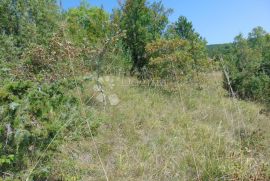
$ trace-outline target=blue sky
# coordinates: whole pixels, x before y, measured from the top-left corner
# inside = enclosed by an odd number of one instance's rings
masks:
[[[181,15],[186,16],[193,24],[197,32],[199,32],[202,36],[206,38],[209,44],[232,42],[235,36],[241,32],[246,36],[251,29],[257,26],[262,26],[266,31],[270,32],[270,0],[163,0],[163,4],[168,8],[174,9],[174,13],[170,17],[170,21],[175,21]],[[112,9],[118,5],[117,0],[88,0],[89,4],[95,6],[99,6],[103,5],[104,9],[110,12]],[[80,0],[62,0],[65,9],[72,7],[78,6],[80,4]]]

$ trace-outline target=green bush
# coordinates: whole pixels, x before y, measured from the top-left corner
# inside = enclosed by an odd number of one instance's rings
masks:
[[[249,36],[247,40],[241,35],[237,36],[233,46],[233,50],[230,55],[231,59],[227,59],[225,66],[229,75],[230,85],[228,83],[227,78],[228,77],[224,76],[224,85],[227,90],[233,89],[234,93],[239,97],[245,99],[258,101],[263,102],[269,104],[270,102],[270,61],[269,50],[270,46],[269,35],[260,27],[258,27],[253,29]]]
[[[154,42],[150,43],[146,46],[147,55],[149,58],[149,73],[152,78],[156,79],[179,80],[183,78],[192,78],[196,73],[205,71],[210,65],[206,57],[202,56],[197,56],[200,58],[195,58],[195,55],[198,55],[199,52],[195,53],[193,49],[194,48],[189,41],[181,39],[176,39],[168,40],[162,39]]]
[[[50,85],[45,83],[41,85],[22,81],[10,83],[0,90],[0,116],[1,120],[0,125],[0,173],[7,172],[12,172],[17,173],[28,168],[42,153],[56,135],[58,131],[65,123],[67,118],[72,111],[70,111],[71,107],[76,107],[78,101],[72,96],[67,96],[66,93],[67,87],[74,88],[73,82],[56,82]],[[49,155],[50,151],[56,148],[57,144],[52,144],[45,156]],[[65,112],[65,115],[60,113]]]
[[[17,61],[20,50],[21,49],[16,46],[16,41],[14,37],[15,36],[12,36],[0,35],[0,63],[2,62],[6,62]]]

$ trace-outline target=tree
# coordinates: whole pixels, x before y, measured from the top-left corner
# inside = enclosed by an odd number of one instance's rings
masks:
[[[131,71],[132,75],[137,69],[140,73],[142,70],[142,68],[148,64],[148,59],[146,55],[146,51],[145,48],[147,43],[160,38],[168,22],[168,16],[171,12],[171,10],[164,7],[161,2],[154,2],[153,4],[149,4],[144,0],[127,0],[122,7],[123,11],[121,19],[121,29],[126,31],[126,38],[124,38],[125,47],[130,50],[132,57],[133,61],[133,65]]]
[[[263,59],[261,67],[261,71],[270,77],[270,50],[269,52],[270,48],[270,34],[267,34],[265,37],[265,43],[263,49],[262,48]]]
[[[123,10],[123,15],[122,19],[121,26],[123,30],[126,30],[126,36],[124,40],[126,46],[131,52],[132,57],[133,61],[133,65],[131,71],[132,75],[134,73],[137,68],[140,72],[142,70],[143,66],[145,66],[147,62],[146,54],[145,49],[146,44],[150,39],[150,33],[148,30],[148,26],[150,22],[149,11],[149,10],[146,5],[146,0],[127,0],[124,5]]]
[[[189,41],[199,36],[199,34],[195,32],[192,22],[189,22],[187,18],[184,16],[180,16],[176,22],[171,24],[168,28],[166,33],[165,34],[166,37],[170,39],[178,38],[186,40],[190,40]]]
[[[178,36],[182,39],[189,40],[191,40],[195,37],[193,36],[197,36],[193,27],[192,22],[189,22],[186,17],[182,16],[181,15],[178,19],[178,20],[175,24],[175,31]]]
[[[263,28],[259,26],[259,27],[252,28],[254,29],[249,33],[248,40],[251,45],[253,48],[257,48],[261,49],[262,47],[265,43],[267,33]]]
[[[150,14],[150,22],[149,27],[150,25],[149,31],[150,31],[152,35],[152,39],[155,40],[161,38],[161,37],[164,33],[164,31],[166,27],[169,22],[168,17],[173,11],[172,9],[166,9],[162,3],[162,1],[157,1],[159,2],[154,2],[149,6]]]
[[[109,14],[102,9],[100,8],[94,7],[90,7],[90,6],[87,2],[83,1],[79,7],[70,9],[66,14],[68,25],[68,29],[72,38],[77,42],[81,42],[86,39],[87,40],[91,42],[95,43],[101,39],[101,38],[105,38],[109,31]]]
[[[193,27],[193,25],[186,17],[182,16],[180,16],[177,21],[169,26],[166,33],[165,37],[167,37],[167,39],[179,39],[186,40],[190,42],[190,47],[189,52],[191,53],[193,61],[193,68],[197,73],[203,68],[205,63],[207,59],[207,53],[206,46],[207,42],[201,37],[199,33],[197,33]]]
[[[225,88],[229,90],[231,85],[234,92],[238,97],[246,99],[250,99],[270,103],[270,72],[269,50],[270,46],[269,41],[269,36],[261,27],[257,27],[252,30],[249,34],[248,38],[246,38],[241,34],[235,37],[231,59],[226,60],[226,67],[230,76],[230,86],[225,79]]]
[[[8,41],[12,40],[12,44],[17,48],[21,49],[21,53],[26,48],[32,43],[41,44],[46,42],[58,28],[59,21],[61,16],[58,5],[56,0],[3,0],[0,4],[0,32],[3,38],[4,36]],[[6,43],[4,43],[0,46],[4,46]],[[0,48],[5,49],[5,46]]]
[[[164,39],[160,39],[153,42],[148,43],[146,47],[148,56],[150,58],[149,62],[149,66],[150,74],[151,78],[159,79],[163,79],[177,81],[181,80],[182,78],[192,76],[193,72],[192,65],[192,55],[189,53],[190,45],[189,41],[181,39],[170,39],[168,40]]]

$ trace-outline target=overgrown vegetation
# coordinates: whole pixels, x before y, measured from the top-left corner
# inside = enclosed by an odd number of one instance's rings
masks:
[[[228,97],[228,92],[222,88],[222,74],[217,72],[203,76],[202,90],[194,89],[198,85],[193,82],[187,82],[160,84],[153,84],[149,86],[147,81],[139,84],[137,80],[126,77],[110,77],[116,86],[106,92],[117,92],[122,102],[116,107],[109,107],[103,112],[96,112],[95,114],[106,120],[97,130],[98,134],[95,138],[98,145],[98,149],[109,180],[231,180],[270,180],[269,157],[269,117],[259,113],[263,106],[243,101],[237,101]],[[53,162],[55,166],[54,175],[61,175],[66,178],[77,180],[104,180],[105,176],[99,161],[93,142],[88,137],[77,141],[69,141],[62,145],[58,154],[57,153]],[[87,109],[92,108],[88,105]]]
[[[162,1],[150,2],[146,0],[125,0],[110,14],[101,8],[92,6],[83,0],[79,7],[63,10],[56,0],[1,0],[0,5],[0,180],[88,180],[91,176],[92,180],[113,179],[165,180],[184,178],[188,180],[242,180],[255,179],[268,180],[270,175],[268,161],[269,135],[265,129],[268,124],[267,111],[260,105],[232,100],[227,95],[222,88],[211,83],[213,76],[218,86],[222,83],[218,73],[212,70],[224,70],[224,87],[235,97],[258,101],[270,104],[270,35],[260,27],[254,29],[246,40],[241,34],[235,38],[235,42],[207,53],[206,41],[194,28],[192,22],[182,15],[176,22],[169,22],[169,16],[173,11],[163,6]],[[86,150],[76,150],[83,156],[81,168],[75,163],[75,170],[70,170],[71,163],[69,149],[74,149],[71,145],[81,144],[85,140],[89,143],[80,145]],[[108,101],[117,98],[116,92],[123,103],[118,106],[119,99],[109,106]],[[90,167],[83,164],[91,159]],[[63,165],[55,164],[59,160]],[[241,113],[241,109],[249,114]],[[73,176],[74,171],[79,175]]]
[[[50,85],[46,84],[39,85],[25,81],[18,81],[7,84],[0,91],[0,96],[1,104],[0,102],[1,132],[1,167],[0,172],[3,173],[7,171],[15,173],[28,168],[42,153],[46,148],[50,142],[56,135],[58,131],[62,126],[71,116],[71,114],[61,114],[61,110],[69,113],[76,107],[78,100],[74,97],[65,95],[64,92],[68,87],[64,83],[56,82]],[[54,150],[57,144],[52,145],[49,150]],[[51,155],[48,152],[46,156]]]
[[[270,66],[269,68],[270,62],[269,50],[270,46],[270,35],[264,31],[262,27],[257,27],[252,30],[247,39],[244,38],[242,34],[238,35],[235,39],[230,56],[226,58],[225,66],[224,67],[227,72],[229,77],[224,76],[225,87],[230,91],[229,85],[235,93],[238,97],[250,100],[254,100],[263,102],[269,104],[270,100]],[[230,86],[227,81],[228,77],[230,80]]]

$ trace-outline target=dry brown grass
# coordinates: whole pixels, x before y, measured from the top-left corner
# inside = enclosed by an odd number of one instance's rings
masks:
[[[231,99],[222,88],[221,73],[214,73],[206,76],[200,90],[192,83],[185,83],[173,85],[175,91],[170,91],[172,86],[145,86],[134,84],[134,79],[114,77],[115,87],[104,86],[107,92],[118,94],[121,100],[120,104],[115,107],[107,106],[105,111],[93,101],[91,104],[83,105],[93,112],[90,122],[99,122],[100,126],[95,137],[95,141],[98,146],[98,151],[105,167],[109,180],[185,180],[270,180],[270,174],[269,162],[270,158],[270,136],[269,132],[270,118],[260,113],[262,106],[258,104]],[[79,135],[76,140],[70,139],[60,149],[59,153],[55,157],[54,163],[55,171],[53,175],[62,176],[64,180],[106,180],[92,141],[89,137],[79,136],[83,133],[78,131],[75,135]],[[85,88],[83,99],[91,98],[93,83],[89,83]]]

